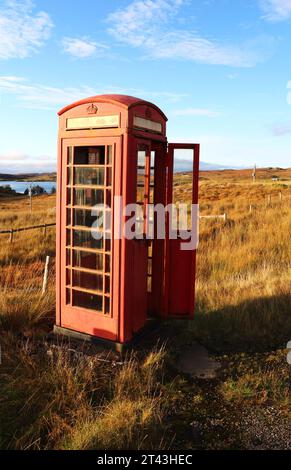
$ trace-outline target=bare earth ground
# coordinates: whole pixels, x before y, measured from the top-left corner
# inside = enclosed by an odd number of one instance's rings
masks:
[[[95,347],[48,337],[53,324],[54,308],[54,263],[51,267],[48,292],[44,299],[40,294],[45,256],[54,254],[54,229],[49,230],[45,239],[40,232],[16,235],[13,244],[7,243],[7,236],[2,236],[0,247],[0,316],[2,359],[0,371],[0,444],[2,448],[39,449],[125,449],[129,448],[176,449],[291,449],[290,406],[290,367],[287,363],[286,343],[291,339],[291,243],[291,170],[269,169],[258,171],[256,184],[251,183],[250,171],[202,172],[200,187],[201,214],[227,214],[227,221],[201,220],[198,259],[196,316],[194,321],[163,324],[143,339],[133,353],[123,358]],[[54,195],[34,198],[33,215],[29,214],[27,199],[0,199],[0,229],[54,221]],[[198,379],[179,371],[177,365],[182,353],[192,347],[194,340],[206,346],[210,354],[221,366],[214,379]],[[176,175],[175,190],[177,199],[183,201],[191,200],[190,174]]]

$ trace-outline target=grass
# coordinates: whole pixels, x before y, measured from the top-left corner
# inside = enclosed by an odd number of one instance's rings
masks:
[[[45,238],[41,231],[20,233],[10,245],[6,236],[1,236],[0,255],[0,314],[2,361],[0,372],[0,447],[6,449],[153,449],[176,448],[213,449],[252,448],[254,439],[250,434],[262,420],[261,428],[277,429],[274,424],[284,426],[284,419],[290,420],[290,368],[287,363],[285,347],[291,336],[291,248],[290,241],[291,219],[291,199],[290,172],[279,172],[285,183],[271,182],[268,171],[259,175],[257,184],[250,183],[248,174],[241,172],[203,172],[200,188],[201,214],[227,213],[227,221],[201,221],[198,255],[195,320],[188,324],[171,323],[164,329],[168,339],[167,346],[156,349],[152,343],[121,362],[114,354],[66,343],[56,344],[46,337],[52,326],[54,313],[54,262],[51,266],[48,291],[45,297],[41,295],[42,278],[46,254],[54,255],[54,229],[49,229]],[[23,198],[1,200],[0,229],[54,222],[54,195],[34,198],[33,215],[30,214],[27,200]],[[206,345],[223,367],[215,381],[196,381],[177,372],[175,365],[177,356],[196,339]],[[178,200],[191,200],[189,174],[176,176],[175,194]],[[266,445],[284,448],[284,442],[274,439]],[[267,413],[276,414],[270,423]],[[271,193],[272,205],[266,203]],[[278,198],[282,190],[282,203]],[[254,210],[249,212],[250,203]]]
[[[75,355],[73,351],[62,345],[51,349],[44,343],[37,344],[37,350],[31,342],[21,344],[8,334],[2,347],[4,352],[1,379],[1,391],[0,414],[2,426],[0,443],[2,448],[15,449],[58,449],[153,448],[162,431],[160,424],[163,416],[163,408],[161,386],[159,382],[159,374],[163,361],[163,350],[153,352],[142,361],[138,361],[134,356],[128,357],[125,363],[120,365],[117,370],[112,367],[111,361],[101,360],[98,354],[90,357]]]

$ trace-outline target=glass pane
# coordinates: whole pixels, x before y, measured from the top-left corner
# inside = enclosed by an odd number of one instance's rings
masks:
[[[75,193],[74,204],[78,206],[89,206],[91,207],[98,204],[104,204],[104,194],[103,190],[95,189],[75,189],[74,192]]]
[[[77,246],[81,246],[85,248],[99,249],[103,249],[103,238],[99,239],[96,239],[92,237],[91,231],[87,231],[75,230],[73,231],[74,237],[74,245]]]
[[[148,293],[151,293],[152,291],[152,277],[150,276],[148,276]]]
[[[73,286],[75,287],[79,287],[87,289],[90,289],[98,291],[103,291],[103,275],[87,273],[88,272],[74,271],[73,272]]]
[[[94,253],[79,251],[74,250],[73,255],[73,266],[76,267],[80,267],[90,269],[98,270],[102,271],[103,269],[103,254],[98,253]]]
[[[146,165],[146,154],[145,150],[141,150],[139,151],[138,152],[138,167],[145,167]]]
[[[110,276],[105,276],[105,293],[109,294],[110,292]]]
[[[151,275],[152,273],[152,259],[149,258],[148,261],[148,274]]]
[[[71,281],[71,273],[70,269],[66,269],[66,285],[70,285]]]
[[[99,185],[103,186],[104,184],[104,168],[75,168],[75,184],[78,185]]]
[[[106,172],[107,176],[106,177],[106,184],[107,186],[111,186],[112,184],[112,171],[111,167],[107,167]]]
[[[106,273],[110,273],[110,261],[111,257],[110,255],[106,255],[105,258],[105,271]]]
[[[106,297],[105,298],[105,314],[110,314],[110,298]]]
[[[111,250],[111,239],[107,238],[105,240],[105,250],[106,252],[110,252]]]
[[[105,146],[98,146],[94,147],[75,147],[74,156],[74,164],[77,165],[104,165],[105,163]]]
[[[71,245],[71,232],[68,228],[66,231],[66,244],[67,246]]]
[[[72,176],[72,167],[67,167],[67,185],[69,186],[71,185],[73,181]]]
[[[109,207],[111,207],[111,190],[106,190],[106,205]]]
[[[155,151],[151,151],[151,169],[153,170],[155,166],[155,161],[156,153]]]
[[[95,225],[96,227],[97,215],[91,215],[91,211],[90,210],[82,209],[74,209],[73,212],[73,216],[74,226],[79,226],[92,227],[94,223]]]
[[[70,165],[72,164],[73,160],[73,147],[68,147],[67,152],[67,164]]]
[[[71,251],[70,249],[66,249],[66,264],[68,267],[71,263],[71,258],[70,254],[71,256]]]
[[[71,225],[71,209],[67,209],[66,214],[67,212],[67,216],[66,225],[69,226]]]
[[[82,292],[74,291],[73,292],[73,305],[76,306],[91,309],[102,312],[103,306],[103,300],[102,296],[98,295],[94,295]]]
[[[71,302],[71,293],[70,289],[66,289],[66,304],[70,304]]]
[[[107,155],[107,164],[110,165],[112,164],[112,146],[108,146]]]
[[[68,206],[71,205],[71,189],[69,189],[71,188],[67,189],[67,204]]]

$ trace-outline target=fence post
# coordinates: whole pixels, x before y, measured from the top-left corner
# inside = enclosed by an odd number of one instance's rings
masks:
[[[224,218],[224,222],[226,222],[227,218],[227,214],[225,212],[223,218]]]
[[[252,213],[253,209],[252,203],[249,207],[249,212]]]
[[[47,228],[46,224],[44,224],[43,231],[44,236],[46,236],[46,232]]]
[[[280,191],[279,196],[280,201],[282,204],[282,191]]]
[[[12,228],[10,231],[10,238],[9,239],[11,244],[13,241],[13,237],[14,231]]]
[[[47,289],[48,278],[49,264],[50,260],[50,256],[47,256],[46,259],[44,275],[43,281],[42,294],[43,296],[46,293]]]

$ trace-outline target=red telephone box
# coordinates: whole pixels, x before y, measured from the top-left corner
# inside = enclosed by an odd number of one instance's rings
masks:
[[[130,204],[139,205],[144,216],[138,222],[142,233],[147,223],[147,205],[152,204],[168,205],[173,201],[173,162],[175,149],[190,149],[193,154],[193,185],[192,204],[198,204],[199,144],[168,144],[166,134],[166,116],[156,105],[134,97],[121,95],[101,95],[78,101],[59,111],[58,178],[57,205],[57,303],[55,332],[93,340],[98,338],[120,344],[128,343],[147,323],[148,318],[192,318],[194,314],[194,297],[196,249],[184,251],[180,249],[183,242],[180,238],[171,239],[169,235],[169,215],[165,220],[165,238],[158,238],[154,233],[150,240],[143,235],[128,239],[120,229],[130,216],[123,210]],[[92,206],[103,207],[103,222],[94,228],[96,216],[92,215]],[[119,201],[122,217],[120,223],[116,223],[117,215],[116,199]],[[111,224],[105,224],[106,219],[111,220]]]

